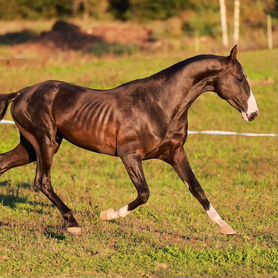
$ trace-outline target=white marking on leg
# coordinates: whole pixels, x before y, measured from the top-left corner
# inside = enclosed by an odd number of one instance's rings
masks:
[[[221,227],[226,226],[227,224],[219,215],[212,205],[210,203],[209,210],[207,210],[207,213],[211,220],[217,224]]]
[[[189,184],[187,182],[183,181],[187,188],[189,189]]]
[[[100,218],[103,220],[111,220],[119,218],[122,218],[126,216],[131,212],[129,211],[128,210],[128,206],[126,206],[121,208],[116,211],[113,209],[109,209],[104,211],[100,214]]]
[[[126,216],[131,212],[129,211],[128,210],[128,206],[126,206],[121,208],[117,211],[120,218],[121,216],[122,218]]]

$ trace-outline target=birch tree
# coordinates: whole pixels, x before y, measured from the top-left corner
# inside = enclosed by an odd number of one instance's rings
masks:
[[[240,21],[240,0],[234,0],[234,43],[238,43],[239,39],[239,35]]]
[[[228,47],[228,31],[227,24],[226,7],[225,0],[219,0],[220,12],[221,23],[222,35],[222,39],[223,45],[224,47]]]

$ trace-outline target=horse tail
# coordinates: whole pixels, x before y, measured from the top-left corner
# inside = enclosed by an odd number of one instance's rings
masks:
[[[8,108],[8,106],[15,98],[18,94],[20,92],[15,92],[17,93],[5,94],[0,94],[0,121],[2,120],[6,113]]]

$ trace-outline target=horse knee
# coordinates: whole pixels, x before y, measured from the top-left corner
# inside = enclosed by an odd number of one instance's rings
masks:
[[[148,201],[150,194],[149,190],[147,191],[145,191],[139,194],[139,198],[142,204],[144,204]]]

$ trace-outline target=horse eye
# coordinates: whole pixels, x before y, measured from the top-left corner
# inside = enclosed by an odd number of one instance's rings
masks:
[[[240,75],[238,76],[237,77],[237,78],[240,82],[243,81],[243,77]]]

